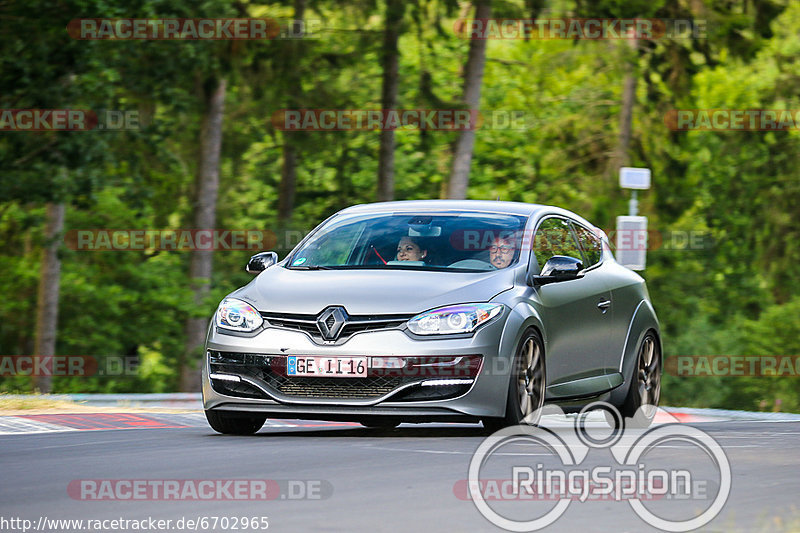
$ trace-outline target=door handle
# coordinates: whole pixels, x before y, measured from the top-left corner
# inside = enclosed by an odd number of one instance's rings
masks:
[[[606,313],[609,308],[611,304],[611,300],[605,300],[598,303],[597,306],[602,312],[602,313]]]

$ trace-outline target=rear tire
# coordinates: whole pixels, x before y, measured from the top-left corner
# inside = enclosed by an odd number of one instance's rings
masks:
[[[224,411],[212,410],[205,410],[205,414],[209,424],[215,431],[222,434],[243,435],[251,435],[259,431],[262,427],[266,420],[266,415],[232,415]]]
[[[546,380],[543,344],[541,337],[535,329],[529,328],[523,335],[515,356],[509,383],[505,417],[496,418],[484,418],[482,422],[485,430],[492,433],[496,431],[510,426],[523,425],[537,425],[544,402]]]
[[[658,339],[653,331],[648,331],[643,339],[638,351],[632,380],[626,397],[620,411],[626,425],[635,428],[646,428],[650,426],[655,416],[660,398],[662,363],[661,351]]]

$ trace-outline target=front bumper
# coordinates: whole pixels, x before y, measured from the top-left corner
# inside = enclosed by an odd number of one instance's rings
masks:
[[[274,418],[346,420],[362,420],[375,417],[394,418],[405,421],[474,420],[485,417],[502,416],[505,408],[510,350],[503,348],[503,325],[506,317],[499,317],[478,330],[474,335],[457,338],[415,339],[399,329],[359,333],[339,345],[320,345],[303,333],[280,328],[267,328],[252,338],[226,334],[213,327],[209,332],[203,369],[203,396],[205,408],[241,412],[258,412]],[[394,358],[423,364],[423,368],[410,365],[405,372],[371,370],[367,378],[288,377],[285,370],[286,357],[291,355],[341,357]],[[424,367],[425,363],[456,361],[454,366]]]

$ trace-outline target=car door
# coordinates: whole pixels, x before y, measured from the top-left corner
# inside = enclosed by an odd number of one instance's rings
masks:
[[[629,319],[620,320],[621,309],[611,281],[614,277],[608,264],[603,263],[603,242],[597,230],[588,228],[571,220],[571,226],[577,239],[584,257],[587,272],[594,272],[594,276],[601,279],[608,291],[602,298],[598,298],[598,307],[604,316],[602,320],[606,334],[606,341],[602,351],[604,358],[605,372],[609,374],[618,372],[619,362],[622,347],[624,343]]]
[[[611,295],[599,269],[601,263],[587,264],[595,257],[587,258],[579,245],[572,225],[568,219],[558,216],[550,216],[541,221],[534,235],[531,262],[532,272],[538,274],[548,259],[554,255],[573,257],[582,261],[585,266],[581,276],[574,280],[552,283],[537,287],[533,296],[540,308],[546,332],[546,363],[548,396],[556,397],[584,396],[607,390],[606,366],[609,359],[609,324],[611,315],[608,311]]]

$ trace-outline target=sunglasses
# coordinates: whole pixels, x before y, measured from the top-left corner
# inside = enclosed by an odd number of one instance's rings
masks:
[[[492,253],[496,253],[499,251],[504,254],[508,254],[514,250],[514,247],[508,245],[498,246],[494,245],[489,247],[489,251]]]

